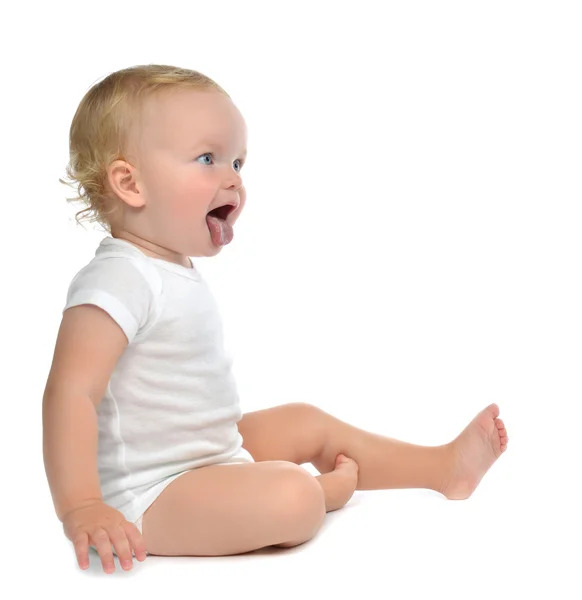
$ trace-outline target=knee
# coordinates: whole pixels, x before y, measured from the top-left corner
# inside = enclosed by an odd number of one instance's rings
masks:
[[[304,402],[293,402],[286,405],[299,414],[306,417],[310,417],[323,413],[322,409],[312,404]]]
[[[290,533],[293,539],[300,539],[299,544],[313,538],[324,522],[326,513],[325,496],[322,488],[317,479],[299,465],[289,463],[289,468],[286,474],[285,481],[280,490],[283,497],[280,504],[284,511],[283,519],[290,525]]]
[[[293,423],[304,428],[308,427],[311,431],[315,431],[320,436],[325,433],[326,426],[328,422],[329,416],[327,413],[315,405],[303,402],[294,402],[286,405],[290,413],[288,417]]]

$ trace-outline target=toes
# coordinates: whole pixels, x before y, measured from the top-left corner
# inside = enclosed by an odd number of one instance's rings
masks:
[[[342,454],[339,454],[336,459],[336,464],[335,469],[340,469],[344,474],[348,474],[351,470],[352,471],[357,474],[359,471],[359,465],[352,459]]]
[[[503,420],[499,418],[498,417],[495,421],[498,428],[499,429],[501,429],[505,427]]]
[[[336,458],[336,467],[340,465],[340,464],[344,464],[349,463],[354,461],[345,455],[343,454],[338,454]]]
[[[500,409],[499,406],[495,403],[491,403],[485,410],[489,411],[489,412],[494,419],[498,417],[500,413]]]

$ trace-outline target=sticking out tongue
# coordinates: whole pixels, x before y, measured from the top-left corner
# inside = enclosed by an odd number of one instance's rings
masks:
[[[218,217],[208,214],[206,217],[207,224],[210,231],[212,242],[217,246],[222,246],[230,243],[233,238],[233,228],[227,221]]]

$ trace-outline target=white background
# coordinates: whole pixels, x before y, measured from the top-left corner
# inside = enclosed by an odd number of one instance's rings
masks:
[[[14,598],[50,593],[65,598],[137,597],[241,598],[451,598],[528,597],[537,592],[563,598],[580,598],[580,500],[573,494],[580,476],[581,308],[582,21],[578,2],[501,1],[479,2],[264,2],[36,2],[2,9],[2,186],[1,287],[3,412],[1,443],[1,585]],[[448,442],[489,402],[498,402],[510,437],[509,447],[468,501],[454,502],[426,489],[357,492],[345,509],[330,514],[315,540],[294,549],[218,558],[150,557],[127,573],[104,574],[96,553],[83,573],[53,509],[42,458],[42,398],[70,278],[91,259],[105,233],[95,225],[77,226],[71,189],[59,183],[68,161],[68,128],[80,99],[93,84],[114,70],[149,62],[199,69],[223,86],[243,113],[249,130],[249,159],[243,170],[248,199],[231,244],[213,259],[193,258],[218,300],[244,412],[293,401],[310,402],[357,426],[414,443],[432,445]]]

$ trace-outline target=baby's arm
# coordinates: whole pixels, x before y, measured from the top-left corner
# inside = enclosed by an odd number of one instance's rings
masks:
[[[87,304],[72,307],[65,311],[57,338],[53,360],[43,398],[43,452],[46,472],[57,515],[61,521],[68,512],[97,500],[102,500],[97,467],[97,446],[98,432],[96,408],[100,402],[115,364],[127,345],[127,338],[121,329],[108,314],[96,306]]]
[[[112,547],[114,547],[124,569],[132,569],[132,548],[138,560],[145,560],[146,551],[143,537],[135,524],[127,522],[121,512],[103,502],[98,471],[98,424],[96,408],[100,403],[115,365],[128,344],[128,338],[122,329],[107,312],[92,304],[77,304],[65,310],[57,339],[53,360],[43,399],[43,448],[45,468],[57,515],[63,526],[65,534],[73,543],[79,565],[83,570],[89,567],[89,546],[94,545],[100,556],[104,570],[110,574],[114,569]]]

